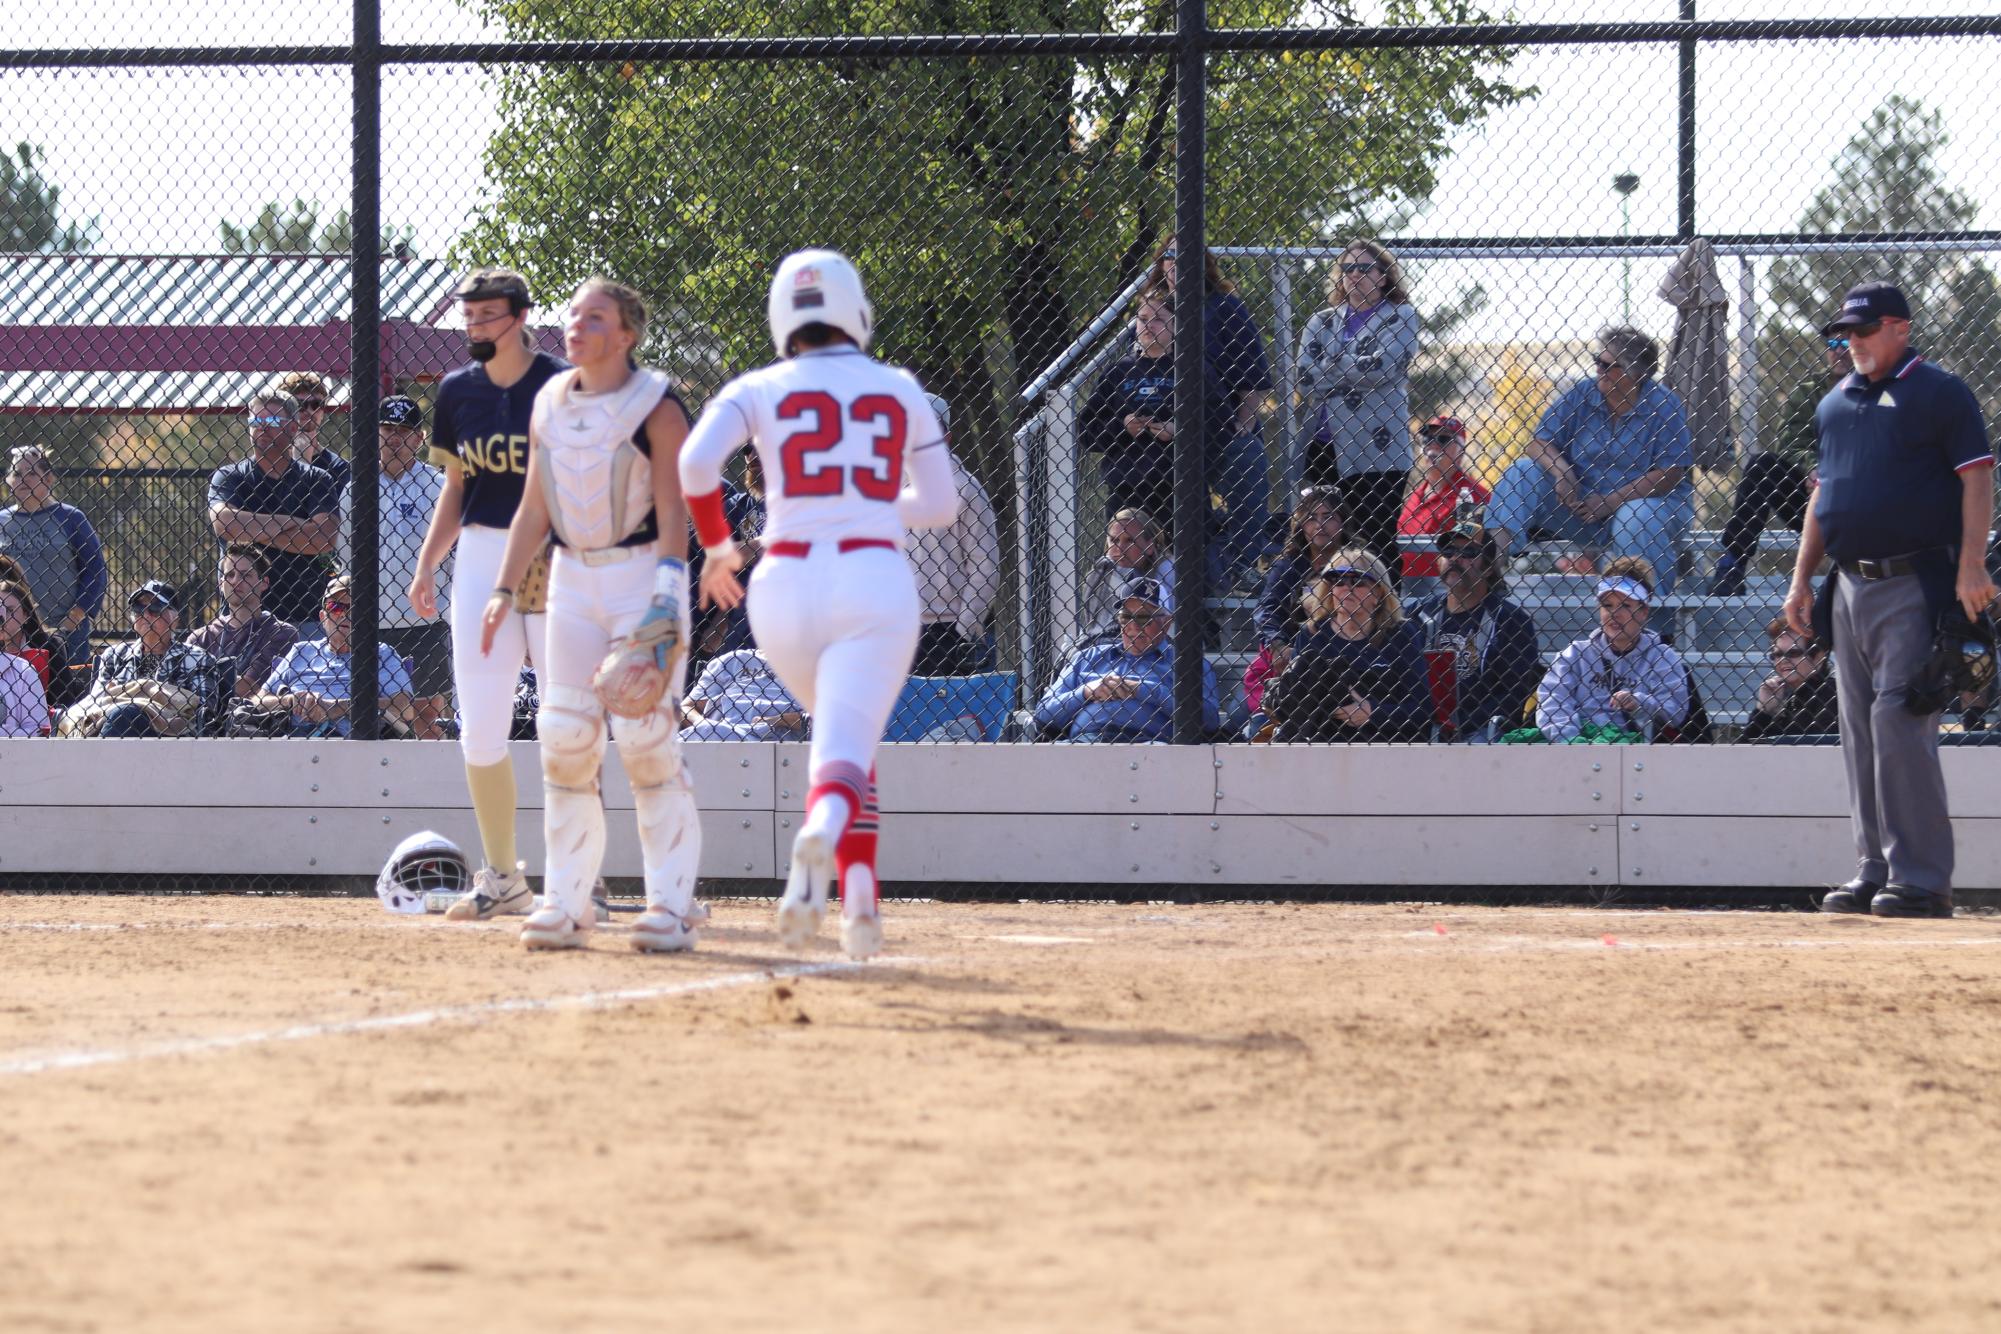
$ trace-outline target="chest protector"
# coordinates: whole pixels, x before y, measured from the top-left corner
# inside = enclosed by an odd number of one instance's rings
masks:
[[[641,367],[619,389],[600,395],[576,391],[576,370],[567,370],[550,380],[534,401],[533,422],[535,448],[541,453],[543,489],[556,537],[571,550],[586,551],[615,547],[638,530],[652,510],[652,463],[633,442],[646,419],[670,388],[670,377],[659,371]]]

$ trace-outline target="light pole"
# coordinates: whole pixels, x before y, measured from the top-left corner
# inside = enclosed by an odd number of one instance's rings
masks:
[[[1616,175],[1611,183],[1620,200],[1622,241],[1630,242],[1630,198],[1638,187],[1640,178],[1635,174],[1629,172]],[[1631,270],[1630,254],[1625,252],[1622,256],[1622,323],[1631,325],[1631,292],[1630,288]]]

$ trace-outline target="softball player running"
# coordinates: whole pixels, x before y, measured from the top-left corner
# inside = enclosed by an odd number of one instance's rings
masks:
[[[443,378],[434,414],[430,460],[444,471],[444,483],[409,585],[410,606],[424,620],[439,614],[435,574],[457,544],[450,608],[454,683],[461,726],[460,742],[485,858],[471,889],[447,910],[451,920],[472,920],[529,911],[533,896],[516,852],[516,785],[507,748],[515,685],[524,659],[540,668],[544,633],[541,598],[519,597],[490,654],[481,653],[481,608],[494,580],[527,477],[530,416],[539,389],[566,367],[564,361],[534,349],[525,325],[531,301],[525,278],[507,269],[487,268],[471,273],[457,289],[473,362]]]
[[[703,603],[732,608],[745,598],[720,488],[723,464],[746,441],[754,446],[768,484],[763,558],[751,577],[747,609],[753,633],[780,680],[813,717],[807,814],[794,842],[789,878],[777,911],[780,936],[796,949],[818,932],[833,874],[842,882],[842,947],[853,958],[868,958],[882,948],[875,861],[878,820],[873,756],[910,668],[919,634],[920,600],[904,551],[906,527],[940,527],[956,518],[958,499],[938,418],[914,376],[867,356],[873,316],[858,273],[845,256],[816,249],[787,256],[773,278],[768,317],[780,361],[734,380],[708,407],[680,454],[680,479],[706,558],[700,585]]]
[[[673,461],[689,430],[686,410],[663,372],[636,366],[630,357],[646,333],[647,312],[638,292],[597,277],[577,289],[565,325],[566,352],[575,367],[551,378],[535,399],[526,485],[482,619],[481,652],[492,650],[515,621],[516,584],[555,532],[537,724],[544,781],[546,860],[542,901],[523,926],[520,938],[530,950],[580,947],[596,919],[590,894],[606,845],[598,783],[607,740],[606,705],[618,711],[610,723],[635,797],[647,906],[633,926],[632,943],[642,951],[686,950],[695,944],[694,893],[700,846],[699,819],[675,732],[688,643],[687,518]],[[650,689],[623,691],[632,678],[613,664],[632,668]]]

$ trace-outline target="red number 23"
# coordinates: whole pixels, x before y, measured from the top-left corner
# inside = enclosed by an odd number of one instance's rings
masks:
[[[907,415],[902,404],[890,394],[866,394],[852,402],[845,417],[857,423],[874,423],[880,428],[873,441],[877,465],[845,467],[813,459],[839,445],[845,432],[840,405],[829,392],[801,390],[787,395],[776,407],[776,416],[782,422],[813,422],[793,432],[780,446],[783,494],[789,497],[830,497],[842,494],[850,479],[855,489],[868,499],[894,503],[901,487],[901,471],[907,436]]]

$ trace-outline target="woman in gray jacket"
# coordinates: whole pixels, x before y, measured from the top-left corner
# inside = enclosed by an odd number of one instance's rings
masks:
[[[1404,285],[1400,266],[1388,250],[1374,241],[1357,238],[1346,247],[1330,283],[1330,306],[1311,316],[1300,338],[1297,359],[1305,420],[1314,424],[1306,454],[1305,479],[1311,485],[1338,485],[1347,509],[1350,535],[1372,549],[1393,574],[1400,569],[1395,527],[1407,476],[1413,464],[1408,387],[1409,369],[1418,345],[1419,321]]]

